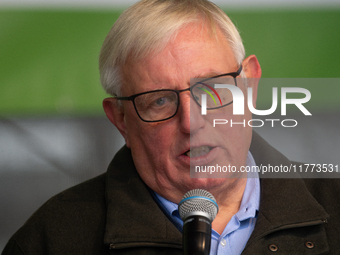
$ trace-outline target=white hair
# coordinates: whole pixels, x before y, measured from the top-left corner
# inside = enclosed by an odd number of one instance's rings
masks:
[[[120,95],[122,82],[121,69],[129,58],[130,61],[136,62],[141,60],[153,52],[158,52],[162,50],[172,38],[174,38],[179,30],[190,23],[206,23],[211,27],[211,31],[216,35],[216,26],[220,29],[227,40],[233,52],[238,65],[240,66],[245,56],[245,52],[242,40],[236,28],[230,19],[218,6],[206,0],[142,0],[129,8],[117,19],[104,41],[100,54],[99,63],[100,75],[102,86],[108,94],[115,95]]]

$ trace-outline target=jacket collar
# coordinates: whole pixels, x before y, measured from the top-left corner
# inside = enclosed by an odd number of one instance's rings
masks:
[[[261,238],[262,236],[280,229],[302,226],[321,224],[327,221],[328,215],[320,204],[315,199],[308,190],[303,180],[298,176],[288,175],[293,178],[286,179],[282,178],[267,178],[263,175],[260,175],[260,187],[261,191],[260,200],[260,208],[256,225],[254,230],[248,242],[248,244]],[[254,158],[257,165],[288,166],[293,163],[271,146],[254,131],[250,150]]]

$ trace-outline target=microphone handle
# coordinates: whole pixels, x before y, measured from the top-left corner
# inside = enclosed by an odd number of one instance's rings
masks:
[[[183,245],[184,255],[209,255],[210,251],[211,239],[211,224],[209,219],[203,216],[190,216],[184,221],[183,230]]]

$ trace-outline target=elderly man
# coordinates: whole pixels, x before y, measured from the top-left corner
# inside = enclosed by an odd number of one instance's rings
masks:
[[[248,127],[238,125],[213,127],[211,119],[217,116],[232,116],[232,101],[225,95],[220,96],[221,106],[209,110],[207,116],[201,115],[200,94],[194,91],[198,83],[190,84],[190,78],[226,78],[245,93],[248,86],[253,89],[252,102],[256,102],[257,82],[261,75],[261,69],[256,57],[252,55],[246,58],[240,36],[229,18],[216,5],[204,0],[144,0],[127,9],[116,22],[104,42],[100,57],[101,80],[104,88],[112,97],[104,100],[103,105],[107,116],[124,137],[126,144],[115,156],[106,173],[57,195],[40,208],[10,240],[3,254],[182,254],[182,221],[179,216],[177,205],[187,191],[198,188],[207,190],[214,195],[219,206],[219,211],[213,223],[211,254],[268,254],[272,252],[283,254],[337,254],[339,249],[338,234],[339,224],[337,198],[333,192],[340,187],[334,182],[322,180],[277,179],[244,178],[244,173],[227,175],[222,178],[191,178],[190,171],[193,165],[207,165],[211,164],[230,165],[238,169],[244,166],[253,166],[262,164],[287,165],[292,163],[269,145]],[[245,107],[245,115],[234,117],[236,121],[251,120],[251,112]]]

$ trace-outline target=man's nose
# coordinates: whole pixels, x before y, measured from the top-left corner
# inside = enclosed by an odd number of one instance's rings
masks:
[[[192,135],[194,134],[199,130],[204,127],[205,123],[205,121],[201,114],[201,107],[195,102],[191,96],[190,92],[183,92],[185,93],[181,93],[180,100],[179,112],[178,113],[180,116],[180,123],[181,131]]]

